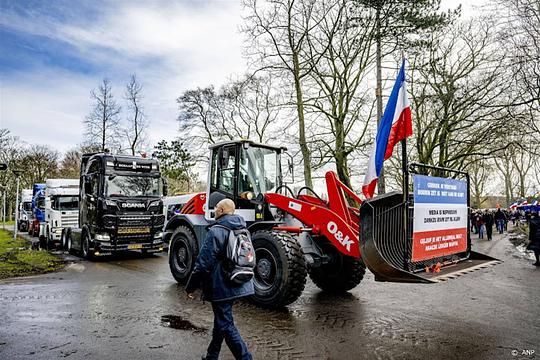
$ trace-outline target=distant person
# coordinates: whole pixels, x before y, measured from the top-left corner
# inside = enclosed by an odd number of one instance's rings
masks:
[[[540,266],[540,216],[539,218],[540,212],[535,212],[531,214],[529,222],[529,243],[527,249],[533,251],[535,255],[536,261],[533,265]]]
[[[482,213],[479,211],[476,216],[476,225],[478,230],[479,238],[479,239],[483,239],[485,230],[485,228]]]
[[[493,230],[494,218],[491,212],[492,211],[488,211],[483,215],[483,219],[486,229],[487,240],[490,241],[492,240],[492,234]]]
[[[495,214],[495,220],[499,234],[503,234],[504,230],[506,217],[499,207]]]
[[[198,287],[203,289],[202,299],[211,302],[214,315],[214,324],[211,341],[208,347],[206,355],[201,359],[212,360],[218,359],[222,344],[224,340],[236,359],[248,360],[253,358],[234,323],[232,309],[234,300],[243,297],[254,294],[253,279],[239,285],[234,285],[226,278],[222,269],[223,262],[226,258],[226,247],[230,230],[225,229],[237,230],[246,228],[246,221],[240,216],[235,214],[235,203],[229,199],[224,199],[217,204],[215,210],[216,224],[221,226],[212,226],[208,232],[196,261],[194,269],[185,288],[188,298],[194,299],[193,293]]]

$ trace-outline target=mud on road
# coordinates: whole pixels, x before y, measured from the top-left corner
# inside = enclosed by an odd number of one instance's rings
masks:
[[[494,241],[477,241],[472,248],[503,260],[503,264],[469,274],[454,280],[432,285],[377,283],[369,272],[362,283],[347,295],[338,296],[322,293],[309,281],[302,297],[288,308],[278,311],[263,310],[243,300],[235,306],[236,322],[256,359],[505,359],[540,358],[540,270],[518,254],[506,237],[496,236]],[[204,353],[211,334],[212,312],[208,303],[186,299],[183,288],[175,283],[169,271],[166,254],[146,257],[131,253],[108,261],[88,262],[70,256],[70,265],[62,272],[0,282],[0,359],[199,359]],[[225,345],[222,350],[222,359],[233,359]],[[522,355],[524,350],[535,350],[531,356]]]

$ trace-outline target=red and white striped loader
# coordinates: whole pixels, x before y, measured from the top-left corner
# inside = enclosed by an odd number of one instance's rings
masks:
[[[332,292],[345,292],[354,288],[362,281],[367,266],[378,281],[431,283],[497,263],[495,259],[471,251],[468,226],[458,231],[454,237],[438,240],[427,232],[417,232],[424,235],[422,247],[428,240],[434,243],[419,250],[413,235],[414,205],[411,197],[395,192],[364,201],[340,181],[334,172],[326,172],[327,199],[323,199],[306,186],[295,193],[283,183],[280,158],[285,148],[259,144],[246,140],[239,140],[210,145],[207,193],[194,194],[182,207],[180,213],[169,219],[165,227],[164,241],[169,243],[169,264],[173,276],[181,285],[187,282],[208,227],[214,220],[214,207],[221,199],[230,198],[235,202],[238,214],[244,217],[251,232],[256,258],[254,303],[268,307],[282,307],[294,302],[302,293],[308,275],[321,290]],[[435,243],[455,244],[439,250]],[[465,204],[465,219],[460,221],[468,223],[468,211]],[[426,257],[427,248],[435,250]],[[361,206],[351,206],[348,202],[355,202]],[[439,173],[446,169],[438,169]]]

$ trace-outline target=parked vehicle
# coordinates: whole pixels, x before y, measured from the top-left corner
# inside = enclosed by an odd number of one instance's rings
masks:
[[[164,240],[169,243],[169,264],[172,275],[181,285],[186,283],[193,269],[196,257],[210,225],[214,222],[216,204],[227,197],[236,203],[236,212],[245,219],[252,236],[256,260],[253,301],[261,306],[280,307],[292,303],[302,294],[308,273],[320,290],[331,292],[344,292],[354,288],[362,281],[367,265],[377,281],[428,283],[463,274],[477,268],[494,265],[497,260],[471,251],[468,230],[464,229],[466,250],[417,262],[405,251],[411,231],[409,220],[415,217],[404,210],[409,209],[405,194],[395,192],[377,197],[364,203],[360,209],[349,203],[350,198],[360,205],[363,200],[337,178],[332,170],[325,175],[328,199],[324,200],[311,189],[304,187],[295,194],[290,188],[282,183],[280,156],[284,148],[255,143],[248,140],[239,140],[210,145],[210,150],[207,192],[193,195],[182,207],[180,213],[171,217],[165,228]],[[468,200],[468,174],[466,179]],[[469,204],[464,204],[465,212]]]
[[[45,206],[45,189],[46,185],[42,183],[33,185],[32,198],[31,208],[32,212],[32,220],[29,222],[28,233],[34,237],[38,237],[41,223],[45,221],[45,212],[44,214]]]
[[[119,251],[136,250],[146,253],[163,251],[162,231],[164,222],[162,195],[166,194],[166,184],[162,178],[157,160],[130,156],[113,155],[106,153],[94,153],[82,155],[79,186],[79,198],[78,227],[66,228],[64,246],[71,252],[76,252],[88,259],[111,254]]]
[[[51,248],[60,246],[63,242],[64,230],[67,227],[78,227],[79,180],[75,179],[47,179],[45,190],[45,222],[41,222],[39,233],[40,243],[43,248]]]
[[[17,222],[19,231],[24,232],[28,231],[29,228],[29,224],[33,217],[32,214],[32,189],[23,189],[21,192],[21,200],[19,205],[18,220]]]

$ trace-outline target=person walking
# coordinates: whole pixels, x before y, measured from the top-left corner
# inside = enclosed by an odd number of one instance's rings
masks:
[[[230,231],[246,229],[246,221],[240,216],[235,213],[235,203],[229,199],[224,199],[217,204],[215,210],[216,226],[212,226],[209,230],[196,260],[194,269],[185,288],[188,298],[194,299],[194,291],[198,288],[202,288],[202,299],[211,302],[214,315],[214,325],[212,333],[212,339],[207,349],[206,355],[201,359],[212,360],[218,359],[222,344],[224,339],[235,359],[250,360],[252,356],[235,325],[232,311],[234,300],[254,294],[253,279],[239,285],[234,284],[225,277],[222,263],[226,258],[226,249]]]
[[[483,219],[486,229],[487,240],[490,241],[492,240],[492,234],[493,230],[494,218],[491,212],[492,211],[488,211],[484,214]]]
[[[540,212],[533,212],[529,221],[529,243],[526,248],[533,251],[535,255],[536,261],[533,265],[540,266]]]
[[[495,218],[497,229],[499,233],[499,234],[503,234],[504,230],[504,223],[506,218],[504,214],[501,210],[502,209],[498,208],[495,214]]]

